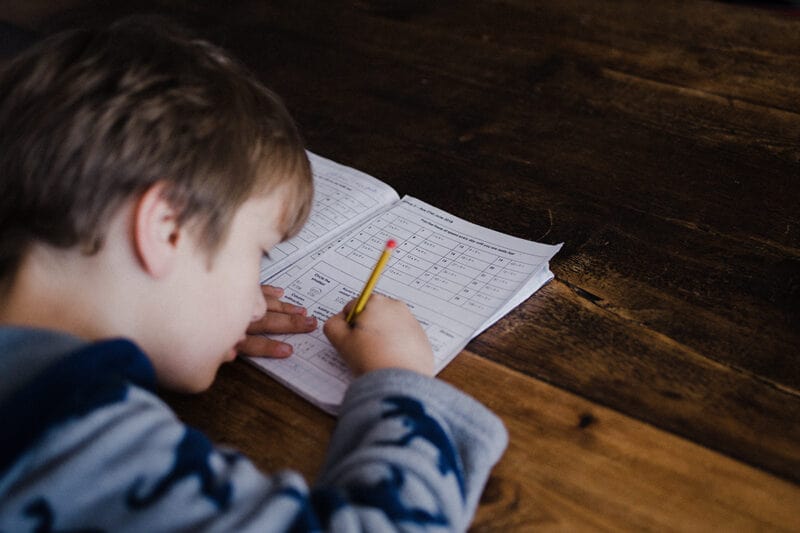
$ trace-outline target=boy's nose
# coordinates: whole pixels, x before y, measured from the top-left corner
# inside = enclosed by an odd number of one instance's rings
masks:
[[[266,312],[267,308],[267,304],[260,285],[258,285],[257,290],[257,294],[255,300],[252,319],[250,320],[256,320],[261,318]]]

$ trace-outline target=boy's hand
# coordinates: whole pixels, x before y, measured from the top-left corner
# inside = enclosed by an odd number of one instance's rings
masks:
[[[283,296],[283,289],[266,285],[261,286],[267,305],[267,310],[264,316],[249,325],[246,338],[237,345],[237,350],[244,355],[283,358],[292,354],[294,348],[289,344],[259,335],[265,333],[299,333],[313,331],[317,326],[316,318],[307,316],[305,308],[278,300]]]
[[[421,326],[404,303],[378,294],[372,294],[362,313],[355,318],[352,328],[346,321],[345,317],[355,302],[351,301],[342,312],[329,318],[324,327],[324,333],[342,356],[356,376],[382,368],[400,368],[412,370],[430,376],[434,376],[434,359],[430,344]]]

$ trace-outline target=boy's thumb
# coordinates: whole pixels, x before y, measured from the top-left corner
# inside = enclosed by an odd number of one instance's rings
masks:
[[[345,318],[346,314],[346,310],[328,318],[323,327],[323,332],[335,347],[338,341],[346,334],[350,327]]]

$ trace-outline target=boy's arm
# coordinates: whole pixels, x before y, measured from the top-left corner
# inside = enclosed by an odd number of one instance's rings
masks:
[[[456,531],[465,530],[471,521],[490,471],[507,446],[507,434],[500,420],[479,403],[446,383],[403,369],[385,369],[372,372],[358,379],[348,390],[318,486],[312,493],[312,499],[342,499],[342,511],[331,518],[330,525],[360,522],[368,530],[381,530],[412,525]]]
[[[15,531],[51,527],[55,530],[178,531],[375,531],[411,529],[462,530],[467,526],[486,477],[506,442],[501,424],[480,406],[444,384],[405,370],[382,370],[358,379],[348,394],[323,475],[311,492],[300,475],[289,471],[265,477],[244,456],[216,447],[201,433],[180,423],[166,405],[145,389],[132,385],[115,385],[97,373],[95,383],[110,385],[85,387],[72,396],[52,397],[53,404],[32,406],[44,414],[60,408],[62,415],[27,447],[27,451],[0,469],[0,531]],[[76,361],[78,371],[88,367],[80,361]]]
[[[181,424],[167,406],[146,389],[152,387],[152,368],[138,349],[123,340],[98,343],[74,355],[27,388],[29,392],[0,407],[0,420],[10,416],[8,427],[25,427],[25,433],[14,433],[19,447],[2,447],[3,452],[28,449],[22,456],[4,455],[0,476],[0,531],[50,526],[61,529],[167,530],[272,531],[295,530],[369,531],[399,529],[463,530],[468,525],[489,471],[505,447],[507,437],[500,421],[479,404],[448,385],[409,369],[428,368],[428,357],[409,317],[393,307],[398,304],[377,297],[358,318],[356,328],[343,327],[341,315],[330,319],[326,330],[352,363],[359,359],[371,371],[356,380],[348,391],[318,485],[310,492],[300,476],[290,472],[265,477],[244,457],[214,447],[203,434]],[[393,342],[374,341],[393,337],[371,327],[391,318],[396,336]]]
[[[349,325],[345,319],[353,302],[325,323],[325,333],[359,378],[350,386],[340,410],[340,417],[320,481],[322,485],[335,487],[334,493],[344,494],[352,509],[380,507],[382,514],[372,518],[377,529],[396,523],[412,523],[458,530],[465,529],[470,522],[489,472],[506,447],[507,434],[499,419],[476,401],[443,382],[431,378],[434,372],[433,355],[427,336],[404,303],[377,294],[372,296],[363,312]]]
[[[291,492],[297,499],[297,514],[292,525],[296,530],[378,531],[410,529],[462,531],[469,525],[489,473],[507,445],[507,433],[499,419],[478,402],[443,382],[433,379],[433,354],[426,335],[404,303],[375,294],[351,326],[345,319],[353,302],[325,323],[325,333],[359,378],[352,383],[340,408],[339,418],[318,483],[308,495],[302,491]]]

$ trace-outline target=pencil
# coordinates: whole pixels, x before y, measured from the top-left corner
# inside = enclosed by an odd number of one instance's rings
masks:
[[[384,267],[388,261],[396,245],[396,241],[392,239],[388,240],[384,249],[354,306],[351,309],[346,319],[349,324],[352,324],[354,319],[362,312],[373,290]]]

